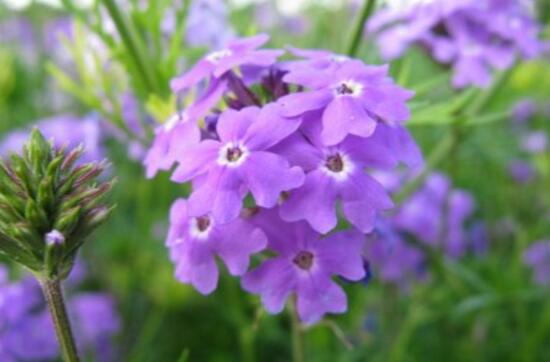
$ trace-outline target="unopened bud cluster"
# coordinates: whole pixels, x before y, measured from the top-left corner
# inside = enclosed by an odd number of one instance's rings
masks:
[[[66,277],[72,266],[76,255],[80,247],[93,231],[108,217],[112,208],[103,202],[104,197],[112,188],[114,181],[100,182],[98,178],[107,166],[107,162],[93,163],[78,163],[79,158],[84,154],[82,146],[72,150],[53,147],[36,128],[20,154],[12,154],[8,160],[0,160],[0,252],[10,258],[45,278]]]

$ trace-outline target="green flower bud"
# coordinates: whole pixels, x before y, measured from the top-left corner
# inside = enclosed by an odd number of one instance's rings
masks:
[[[105,197],[113,187],[115,181],[99,182],[98,178],[108,165],[106,161],[78,165],[78,160],[83,152],[82,146],[72,150],[55,149],[51,143],[46,141],[37,129],[34,129],[28,142],[20,154],[13,154],[8,161],[0,162],[0,253],[23,265],[36,273],[48,278],[64,278],[69,274],[78,250],[96,228],[105,221],[113,209],[104,202]]]

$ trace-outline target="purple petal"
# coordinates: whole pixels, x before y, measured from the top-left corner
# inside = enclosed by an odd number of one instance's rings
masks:
[[[393,204],[382,185],[372,178],[364,173],[359,172],[350,176],[349,181],[341,190],[343,212],[348,220],[361,231],[367,233],[373,230],[375,220],[377,212],[391,208]]]
[[[274,314],[280,313],[283,309],[286,300],[297,284],[295,268],[286,258],[276,258],[265,261],[258,267],[245,275],[241,280],[242,288],[251,293],[260,294],[264,306],[269,313]]]
[[[290,117],[298,116],[308,111],[319,109],[325,107],[331,100],[333,96],[330,90],[323,89],[315,91],[290,94],[279,99],[278,102],[282,109],[281,113],[283,116]]]
[[[366,274],[363,261],[362,250],[365,243],[365,235],[355,230],[339,232],[322,239],[318,241],[314,247],[320,266],[326,272],[332,274],[336,274],[353,281],[361,280]]]
[[[242,220],[237,219],[233,222],[220,226],[223,230],[223,234],[216,246],[216,250],[228,268],[229,272],[233,275],[238,276],[242,275],[247,271],[249,264],[249,259],[251,255],[264,249],[267,244],[267,239],[263,231]]]
[[[357,102],[358,100],[349,96],[341,96],[335,98],[328,106],[323,114],[323,129],[321,135],[324,144],[329,145],[334,145],[342,141],[349,133],[363,137],[368,137],[373,133],[376,127],[376,123]]]
[[[246,133],[244,141],[248,148],[252,150],[265,150],[273,146],[293,133],[294,133],[301,123],[301,118],[287,118],[280,115],[280,105],[271,103],[262,108],[257,120],[257,121],[252,124]]]
[[[243,168],[245,172],[243,176],[255,199],[257,205],[269,208],[275,206],[279,198],[281,192],[293,189],[302,185],[304,181],[304,175],[302,170],[298,167],[289,167],[288,161],[278,155],[268,152],[257,151],[250,154]]]
[[[308,277],[304,277],[299,280],[297,295],[297,307],[300,318],[305,324],[312,324],[318,321],[327,313],[344,313],[347,309],[347,298],[341,287],[331,281],[329,277],[323,274],[318,274]]]
[[[186,182],[206,172],[216,160],[218,156],[220,146],[219,142],[211,140],[205,140],[195,147],[188,150],[181,155],[178,161],[178,166],[171,178],[174,182]]]
[[[183,90],[188,89],[196,85],[201,81],[205,79],[209,76],[214,69],[213,64],[207,60],[204,59],[200,61],[192,68],[181,76],[175,78],[171,80],[170,85],[171,88],[174,93],[177,93]]]
[[[247,132],[247,131],[256,120],[260,113],[260,109],[257,107],[246,107],[239,111],[229,109],[221,113],[217,125],[217,132],[221,140],[226,142],[233,141],[242,140]]]
[[[290,222],[301,220],[305,220],[317,231],[321,233],[326,233],[334,228],[337,223],[335,208],[336,196],[332,179],[320,170],[315,170],[306,175],[306,179],[304,185],[291,193],[289,199],[284,202],[280,208],[281,217],[285,220]]]

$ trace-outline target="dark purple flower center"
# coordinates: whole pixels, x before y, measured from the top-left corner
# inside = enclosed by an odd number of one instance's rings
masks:
[[[352,94],[354,93],[354,89],[351,88],[348,84],[344,83],[343,83],[336,87],[336,93],[339,95],[347,95]]]
[[[344,164],[341,155],[337,153],[328,157],[325,164],[326,168],[333,172],[340,172],[344,169]]]
[[[209,217],[207,216],[201,216],[196,218],[197,228],[200,232],[203,232],[207,230],[211,224],[211,221]]]
[[[236,147],[231,147],[227,149],[226,153],[226,157],[227,161],[231,162],[235,162],[238,161],[243,154],[242,150],[239,147],[235,146]]]
[[[312,267],[313,263],[314,256],[311,252],[307,251],[301,251],[293,258],[293,263],[303,270],[308,270]]]

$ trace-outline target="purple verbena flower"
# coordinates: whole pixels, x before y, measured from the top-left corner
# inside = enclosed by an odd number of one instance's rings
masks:
[[[379,126],[374,134],[368,138],[349,136],[342,142],[333,146],[323,146],[321,139],[320,124],[307,118],[320,118],[320,114],[311,112],[303,117],[305,126],[300,134],[294,134],[273,149],[290,160],[291,164],[300,166],[306,173],[306,178],[303,186],[291,192],[288,198],[280,208],[282,218],[288,221],[306,220],[318,232],[327,233],[337,225],[336,203],[341,202],[343,214],[356,227],[365,233],[372,230],[377,212],[392,207],[392,202],[383,187],[364,170],[368,168],[393,168],[404,159],[415,165],[421,158],[418,149],[411,152],[400,152],[398,147],[394,147],[393,136],[400,137],[404,144],[412,142],[406,130],[398,126],[394,129],[383,124]]]
[[[286,159],[268,149],[295,131],[300,124],[300,120],[280,117],[277,105],[273,104],[260,109],[255,107],[247,107],[240,111],[228,110],[220,115],[217,125],[218,140],[204,140],[196,146],[181,154],[178,160],[179,164],[172,177],[173,181],[184,182],[193,180],[195,189],[190,197],[190,214],[195,217],[211,212],[215,222],[225,223],[237,218],[241,209],[242,201],[249,190],[254,197],[257,206],[269,208],[275,206],[281,193],[302,186],[305,176],[299,167],[291,167]]]
[[[342,61],[339,66],[330,66],[323,71],[313,68],[291,71],[282,79],[286,82],[306,87],[310,90],[292,94],[280,98],[279,102],[284,109],[284,116],[299,116],[309,111],[317,110],[322,111],[322,115],[317,121],[322,122],[321,141],[327,145],[334,145],[339,143],[349,134],[364,137],[372,136],[378,122],[393,125],[399,124],[410,117],[410,112],[405,102],[412,97],[413,93],[398,86],[388,76],[388,66],[368,66],[357,60]]]
[[[269,249],[278,255],[265,261],[242,278],[242,287],[249,292],[261,295],[262,302],[268,312],[275,314],[281,312],[287,299],[291,294],[295,294],[297,310],[301,320],[308,324],[315,323],[327,313],[344,313],[347,309],[347,299],[343,290],[333,280],[334,275],[353,281],[359,281],[366,275],[361,254],[364,242],[364,235],[354,230],[339,232],[323,238],[304,222],[285,223],[279,217],[276,209],[261,211],[253,217],[252,222],[262,227],[268,237]]]
[[[172,207],[170,214],[170,228],[166,244],[170,251],[170,256],[176,266],[175,277],[182,282],[192,284],[201,294],[208,294],[215,290],[218,280],[218,269],[216,263],[215,256],[219,256],[223,260],[231,274],[238,276],[243,275],[248,269],[250,256],[264,249],[267,243],[266,237],[262,230],[256,227],[249,222],[239,218],[231,222],[219,226],[211,215],[191,216],[189,212],[189,203],[183,199],[177,199]]]

